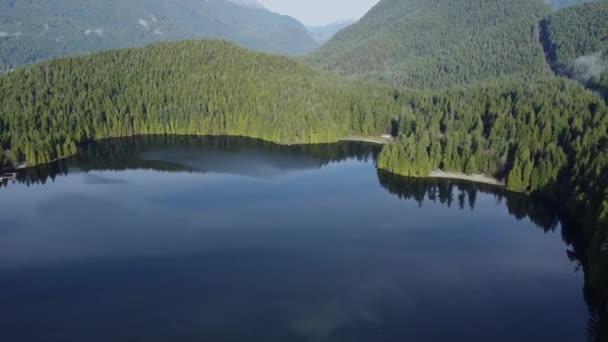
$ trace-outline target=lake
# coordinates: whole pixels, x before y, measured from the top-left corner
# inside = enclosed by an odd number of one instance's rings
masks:
[[[577,232],[550,205],[494,187],[446,180],[420,180],[398,177],[375,170],[378,146],[350,143],[313,146],[280,146],[251,139],[219,137],[146,137],[99,142],[84,147],[78,156],[20,173],[16,182],[5,182],[0,189],[0,341],[349,341],[593,341],[594,318],[585,300],[584,275],[577,257]]]

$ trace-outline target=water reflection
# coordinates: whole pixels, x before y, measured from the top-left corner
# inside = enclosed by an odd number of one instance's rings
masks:
[[[11,312],[11,319],[0,321],[0,330],[12,337],[30,341],[127,340],[224,341],[254,339],[269,341],[442,341],[450,338],[472,340],[575,340],[580,338],[572,328],[584,320],[576,304],[580,299],[578,279],[571,277],[576,266],[584,272],[586,243],[581,237],[580,230],[549,203],[509,192],[497,187],[446,180],[406,179],[373,169],[378,146],[351,143],[304,146],[280,146],[252,139],[212,137],[147,137],[99,142],[85,147],[79,156],[19,173],[16,184],[6,183],[0,195],[16,195],[0,211],[0,313]],[[589,307],[588,341],[601,341],[605,334],[603,311],[594,295],[585,289],[584,295]],[[545,237],[531,233],[529,221],[547,233]],[[558,229],[567,247],[550,240]],[[559,252],[566,250],[573,264],[562,263]],[[67,329],[55,326],[69,322],[77,325]],[[559,327],[541,316],[559,320]],[[25,184],[32,193],[18,189]]]
[[[236,137],[159,136],[144,136],[135,138],[111,139],[99,142],[93,142],[82,148],[77,156],[61,160],[54,163],[18,172],[17,182],[29,185],[46,183],[71,172],[142,170],[191,173],[202,173],[213,172],[263,178],[271,178],[293,171],[320,168],[331,163],[352,159],[363,161],[375,160],[380,150],[378,146],[362,143],[346,143],[284,146],[255,139]],[[91,176],[90,182],[101,181]],[[0,187],[9,185],[10,181],[5,181]]]
[[[402,199],[416,201],[420,207],[427,201],[435,203],[440,203],[448,207],[456,205],[462,210],[469,209],[473,212],[479,193],[494,196],[497,202],[506,205],[510,214],[519,220],[528,219],[546,232],[552,232],[559,228],[564,242],[569,247],[566,252],[570,260],[576,263],[575,271],[584,271],[586,265],[585,261],[589,242],[585,241],[579,225],[572,218],[565,214],[566,210],[559,210],[559,205],[546,200],[507,191],[503,188],[492,185],[478,184],[457,180],[435,179],[419,179],[398,176],[382,170],[378,170],[379,182],[386,190]],[[605,341],[608,337],[608,317],[606,311],[605,300],[601,294],[595,293],[585,285],[583,292],[589,308],[589,341]]]
[[[380,183],[386,190],[402,199],[415,200],[421,207],[426,200],[435,203],[440,203],[448,207],[456,205],[462,210],[466,209],[474,211],[477,197],[479,193],[493,196],[499,204],[504,203],[508,209],[510,214],[519,220],[529,219],[547,232],[556,230],[564,218],[559,216],[559,211],[551,204],[546,201],[521,194],[507,191],[502,188],[493,185],[479,184],[457,180],[433,179],[420,179],[397,176],[379,169],[378,176]]]

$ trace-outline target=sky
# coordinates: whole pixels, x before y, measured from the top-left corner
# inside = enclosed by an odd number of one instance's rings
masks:
[[[380,0],[257,0],[271,11],[287,15],[294,17],[303,23],[308,26],[319,26],[339,21],[359,19]]]

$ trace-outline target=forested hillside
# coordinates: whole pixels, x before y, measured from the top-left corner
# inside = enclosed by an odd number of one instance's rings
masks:
[[[502,77],[518,77],[534,75],[546,75],[551,72],[545,62],[542,48],[538,41],[540,20],[552,10],[543,0],[489,0],[485,1],[471,0],[450,1],[440,0],[382,0],[360,21],[339,33],[310,57],[311,61],[326,69],[346,75],[354,75],[391,82],[395,85],[422,88],[434,88]]]
[[[186,41],[174,43],[158,43],[145,48],[102,52],[89,56],[56,60],[25,68],[0,76],[0,143],[4,149],[11,149],[10,158],[14,162],[25,159],[32,164],[44,163],[56,158],[73,154],[77,144],[86,140],[142,134],[220,134],[243,135],[284,143],[309,143],[334,141],[351,133],[377,135],[390,129],[390,119],[398,113],[392,90],[379,86],[370,86],[357,82],[348,82],[331,75],[326,75],[288,58],[252,52],[222,41]]]
[[[256,4],[234,0],[110,0],[98,1],[76,0],[0,0],[0,71],[41,60],[90,52],[100,50],[142,46],[153,42],[189,39],[205,37],[227,39],[248,48],[264,51],[297,55],[308,53],[318,45],[309,35],[303,25],[293,18],[273,13]]]
[[[544,44],[553,67],[557,72],[576,79],[602,94],[604,97],[608,98],[608,0],[597,0],[593,2],[561,10],[551,15],[543,22]]]

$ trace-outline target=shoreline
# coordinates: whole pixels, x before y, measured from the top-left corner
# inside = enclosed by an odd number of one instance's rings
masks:
[[[113,136],[90,140],[77,144],[78,148],[82,145],[88,143],[116,139],[123,139],[157,135],[162,136],[191,136],[200,137],[211,136],[209,137],[217,136],[240,137],[245,138],[256,139],[283,146],[329,144],[343,142],[360,142],[381,145],[385,145],[391,142],[393,139],[371,136],[352,136],[341,138],[331,141],[327,141],[315,143],[283,142],[279,142],[262,138],[249,135],[223,134],[213,135],[215,134],[156,134],[142,134],[119,136]],[[54,163],[58,161],[76,156],[78,152],[74,154],[55,158],[48,162],[34,165],[29,165],[26,160],[18,166],[6,167],[0,167],[0,172],[16,172]]]
[[[395,139],[390,139],[381,137],[377,137],[369,136],[370,137],[362,136],[352,136],[348,137],[342,138],[337,141],[342,142],[359,142],[370,143],[380,145],[385,145],[393,141]]]
[[[468,175],[463,173],[453,172],[448,172],[440,170],[434,170],[428,176],[420,178],[429,178],[446,179],[461,180],[475,183],[479,183],[498,186],[506,189],[506,183],[495,178],[483,175]],[[352,142],[368,143],[382,146],[386,145],[394,140],[389,138],[370,136],[351,136],[340,138],[332,142],[322,142],[325,143]],[[78,152],[75,154],[56,158],[47,163],[34,165],[22,164],[18,167],[6,168],[0,169],[3,172],[18,172],[53,163],[65,159],[70,158],[78,154]],[[314,145],[314,143],[279,143],[275,141],[244,135],[233,135],[229,134],[221,135],[176,134],[170,134],[172,135],[185,136],[189,135],[196,136],[227,136],[257,139],[284,146],[297,145]],[[132,138],[140,136],[155,135],[158,134],[140,134],[138,135],[126,136],[108,137],[92,140],[88,142],[97,142],[106,140]],[[376,170],[381,170],[377,166]]]
[[[453,172],[448,172],[440,170],[433,170],[427,178],[452,179],[469,181],[470,182],[479,183],[498,186],[506,188],[506,183],[495,178],[484,175],[479,174],[475,175],[468,175],[463,173]]]

